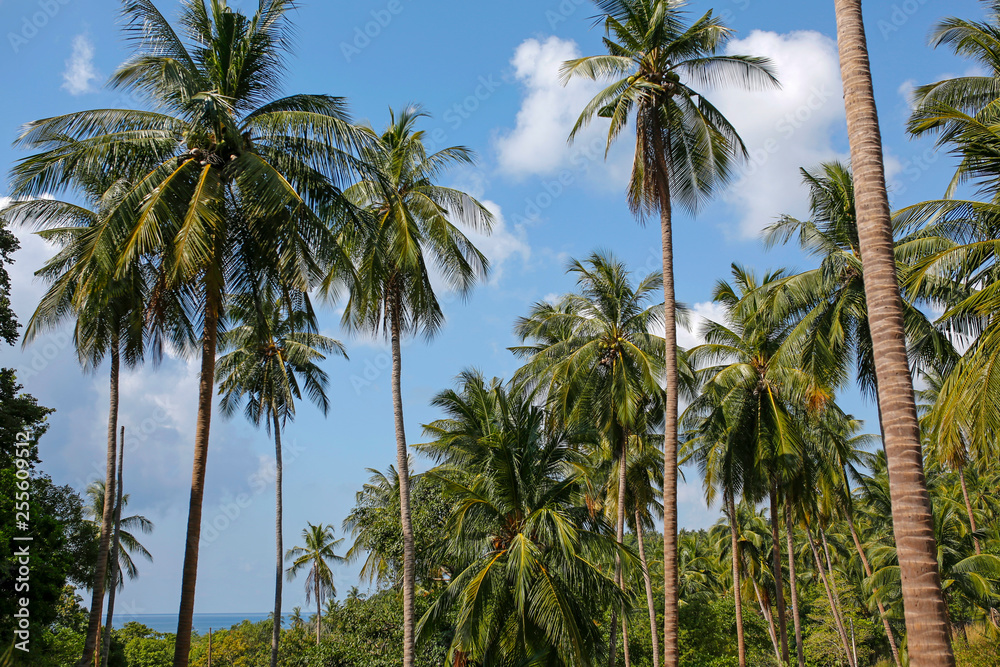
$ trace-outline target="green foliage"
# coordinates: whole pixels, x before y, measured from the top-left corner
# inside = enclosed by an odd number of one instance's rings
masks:
[[[15,315],[10,306],[10,295],[11,287],[9,274],[4,265],[12,263],[11,255],[18,250],[20,246],[18,241],[14,234],[7,229],[7,221],[0,217],[0,339],[10,345],[14,345],[17,338],[18,323]]]

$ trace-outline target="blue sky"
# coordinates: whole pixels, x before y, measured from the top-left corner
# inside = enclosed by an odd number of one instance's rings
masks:
[[[403,350],[403,392],[408,441],[421,442],[421,425],[438,417],[428,401],[470,365],[490,375],[509,377],[518,364],[506,348],[514,343],[512,322],[538,301],[573,289],[565,270],[568,259],[609,248],[641,274],[659,269],[659,230],[637,224],[626,208],[623,191],[632,154],[627,138],[604,159],[599,125],[570,146],[564,141],[577,113],[596,88],[584,82],[561,86],[556,72],[563,59],[601,52],[600,31],[592,28],[593,4],[579,0],[513,0],[503,3],[397,0],[338,2],[304,1],[292,17],[300,29],[286,90],[347,96],[355,119],[382,128],[389,109],[419,102],[433,116],[423,124],[432,147],[462,144],[478,151],[478,166],[449,173],[445,183],[472,191],[497,214],[495,234],[477,241],[493,262],[493,276],[465,302],[445,294],[447,324],[436,339],[410,341]],[[713,98],[742,134],[753,157],[731,190],[695,217],[678,212],[675,222],[677,292],[701,316],[713,317],[710,290],[734,262],[758,268],[808,268],[810,261],[789,248],[764,250],[758,232],[782,213],[805,216],[805,195],[797,170],[848,154],[832,2],[716,0],[714,6],[736,32],[729,52],[771,56],[784,87],[767,93],[714,92]],[[329,360],[331,410],[327,419],[305,404],[285,433],[285,545],[294,546],[306,521],[341,524],[370,468],[384,469],[395,460],[387,348],[382,341],[359,341],[339,331],[337,303],[323,308],[322,327],[346,343],[351,361]],[[82,109],[131,106],[129,98],[102,85],[129,52],[119,31],[118,3],[108,0],[0,0],[0,91],[0,163],[6,171],[22,154],[9,147],[21,123]],[[132,497],[128,509],[153,519],[157,530],[143,540],[155,557],[119,597],[118,613],[171,613],[178,605],[195,418],[197,366],[194,360],[168,359],[158,368],[145,367],[123,378],[121,422],[127,428],[126,487]],[[196,612],[255,612],[269,609],[273,588],[273,444],[239,417],[226,421],[216,414],[212,427]],[[894,208],[942,194],[952,162],[928,141],[909,141],[904,132],[908,90],[914,85],[970,71],[970,64],[927,46],[927,32],[945,14],[979,18],[983,9],[973,0],[867,1],[866,23]],[[0,349],[0,365],[17,368],[25,389],[56,410],[40,447],[46,473],[81,490],[103,474],[108,392],[106,367],[89,376],[80,371],[66,333],[57,331],[26,349]],[[22,229],[22,250],[15,255],[13,305],[24,324],[44,288],[31,275],[53,250]],[[710,526],[718,512],[704,506],[699,479],[690,471],[680,490],[680,521],[686,527]],[[875,429],[873,409],[849,392],[841,402]],[[285,586],[284,608],[305,603],[300,581]],[[336,570],[340,592],[357,583],[355,565]],[[156,3],[168,17],[177,10],[173,0]],[[250,0],[234,0],[231,5],[250,12],[257,4]],[[692,1],[691,14],[701,14],[714,5]],[[684,333],[681,343],[694,344],[696,333]]]

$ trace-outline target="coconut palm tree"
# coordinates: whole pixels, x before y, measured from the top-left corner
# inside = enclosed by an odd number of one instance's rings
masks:
[[[454,224],[461,223],[476,231],[489,233],[494,217],[483,205],[467,193],[437,185],[435,181],[450,166],[474,164],[474,154],[465,147],[453,146],[429,155],[423,143],[423,133],[415,126],[426,114],[413,106],[399,113],[390,110],[390,124],[380,136],[369,128],[370,144],[361,150],[360,158],[368,171],[368,176],[344,191],[349,200],[368,215],[370,223],[349,241],[359,277],[352,284],[343,317],[344,324],[352,330],[387,334],[392,348],[392,385],[403,546],[404,667],[414,667],[414,629],[415,551],[410,506],[411,489],[401,394],[401,336],[416,333],[433,337],[445,319],[431,279],[433,265],[448,288],[467,296],[476,282],[486,276],[489,261]],[[338,281],[335,274],[326,282],[329,289]]]
[[[318,364],[331,353],[347,357],[339,341],[319,334],[307,294],[285,291],[282,297],[276,299],[267,286],[232,298],[228,315],[233,324],[220,338],[220,348],[227,353],[217,361],[217,375],[219,379],[220,407],[224,415],[231,415],[243,402],[245,417],[257,427],[263,422],[266,430],[274,434],[276,468],[275,483],[276,516],[275,523],[276,557],[274,618],[280,620],[283,570],[282,509],[282,471],[281,430],[295,416],[295,400],[301,400],[303,392],[326,414],[330,406],[325,392],[328,381],[327,375]],[[280,638],[280,623],[274,623],[272,633],[270,667],[276,667]]]
[[[608,525],[580,502],[579,484],[585,462],[580,451],[572,445],[573,434],[558,423],[547,425],[544,409],[532,403],[530,393],[520,386],[485,380],[480,374],[466,370],[459,378],[459,389],[442,392],[433,401],[447,416],[427,426],[427,433],[435,439],[418,447],[442,463],[430,473],[442,479],[458,503],[446,530],[449,548],[458,562],[464,563],[420,622],[420,633],[427,632],[453,609],[457,614],[457,623],[448,656],[448,664],[466,664],[467,659],[482,664],[542,664],[593,665],[604,647],[596,620],[609,605],[617,606],[624,595],[595,561],[610,560],[621,547],[610,539]]]
[[[859,237],[869,318],[871,322],[872,351],[878,387],[878,398],[891,483],[893,524],[902,576],[909,652],[913,666],[954,664],[947,624],[947,615],[935,553],[932,512],[924,475],[919,427],[907,357],[904,316],[893,248],[893,234],[885,178],[882,149],[860,0],[834,0],[847,122],[854,181]]]
[[[121,517],[119,535],[120,547],[118,555],[117,577],[113,582],[120,590],[124,585],[126,576],[129,580],[137,578],[139,573],[134,556],[140,556],[149,562],[153,562],[153,556],[139,540],[136,533],[151,534],[155,526],[146,516],[133,514]],[[99,480],[91,483],[85,491],[89,502],[85,510],[98,528],[103,515],[105,483]],[[122,498],[122,509],[126,508],[131,494],[123,493]],[[112,583],[109,577],[108,586]]]
[[[595,427],[612,443],[618,471],[616,536],[620,544],[623,540],[626,514],[627,447],[631,435],[645,432],[647,397],[658,393],[662,373],[663,339],[649,332],[662,322],[662,305],[648,303],[650,296],[661,288],[661,276],[657,273],[648,275],[634,286],[625,266],[608,253],[597,252],[584,261],[571,260],[568,272],[576,275],[580,292],[564,296],[558,307],[546,302],[535,304],[530,315],[517,321],[515,331],[521,340],[536,343],[525,348],[512,348],[516,355],[529,357],[527,363],[515,377],[515,381],[526,379],[539,385],[553,408],[569,422],[582,422]],[[612,614],[609,662],[614,663],[617,619]],[[622,584],[621,563],[616,562],[615,583]],[[569,334],[563,340],[555,339],[562,332]]]
[[[726,323],[707,322],[702,332],[706,341],[688,352],[704,383],[701,396],[686,409],[684,420],[692,424],[696,457],[706,475],[707,491],[720,484],[730,484],[747,499],[754,503],[769,498],[772,542],[772,571],[775,587],[782,661],[789,661],[779,533],[780,506],[786,483],[793,481],[803,465],[806,454],[802,415],[809,405],[825,405],[831,397],[828,388],[801,367],[801,347],[789,335],[795,324],[777,317],[769,306],[769,291],[784,278],[784,271],[769,273],[759,280],[754,274],[734,264],[732,284],[720,280],[714,291],[713,300],[725,307]]]
[[[309,569],[305,583],[306,601],[307,605],[312,595],[316,600],[316,641],[319,646],[321,633],[322,603],[327,597],[336,595],[332,573],[329,564],[344,562],[344,558],[336,554],[334,550],[342,544],[343,538],[334,539],[334,529],[332,525],[314,525],[307,522],[307,527],[301,532],[305,546],[297,546],[287,550],[284,560],[292,562],[286,573],[289,581],[304,569]]]
[[[184,0],[180,8],[180,30],[175,30],[149,0],[131,0],[124,4],[124,31],[136,48],[134,56],[115,71],[109,84],[147,99],[154,110],[107,109],[78,112],[28,123],[17,139],[19,147],[41,151],[22,160],[14,169],[13,194],[21,198],[66,188],[76,171],[113,171],[132,154],[171,144],[171,149],[119,199],[90,240],[91,254],[109,258],[120,275],[139,258],[157,256],[155,283],[162,292],[182,295],[201,326],[201,364],[191,494],[174,665],[184,667],[188,664],[219,325],[225,314],[224,294],[239,292],[242,281],[252,276],[251,264],[269,266],[285,284],[304,290],[330,272],[328,266],[339,259],[336,228],[346,213],[337,185],[351,163],[343,149],[360,137],[347,122],[344,99],[321,95],[295,95],[278,98],[291,41],[290,0],[262,0],[252,17],[233,10],[224,1]]]
[[[97,173],[81,170],[73,175],[70,185],[84,199],[87,206],[46,198],[16,201],[0,212],[2,218],[37,229],[42,237],[62,247],[37,273],[49,286],[27,325],[23,341],[25,347],[43,334],[61,325],[69,318],[75,319],[74,342],[79,360],[85,370],[96,371],[107,357],[110,371],[108,439],[99,548],[92,589],[91,611],[85,642],[84,656],[92,656],[96,649],[106,583],[115,500],[115,459],[121,363],[131,368],[141,364],[148,344],[154,349],[154,360],[159,358],[161,340],[145,324],[146,303],[153,289],[149,265],[134,261],[118,276],[111,256],[90,253],[90,246],[103,218],[128,190],[130,181],[150,165],[162,147],[145,151],[134,151],[129,165],[114,173]],[[161,302],[163,319],[172,321],[179,336],[174,342],[183,345],[184,319],[172,298]]]
[[[745,155],[745,149],[735,129],[698,89],[704,86],[733,83],[747,87],[765,87],[777,85],[766,58],[719,54],[732,32],[711,12],[688,24],[684,0],[597,0],[605,33],[604,42],[609,54],[580,58],[563,64],[564,81],[577,76],[595,80],[610,80],[610,84],[586,105],[571,133],[571,139],[597,116],[611,119],[606,140],[609,148],[633,115],[636,131],[634,164],[628,190],[628,203],[635,214],[659,213],[660,218],[663,267],[666,373],[665,463],[664,506],[665,635],[664,658],[665,667],[676,667],[678,659],[677,630],[676,536],[677,532],[676,487],[678,392],[676,349],[675,291],[673,271],[672,210],[677,203],[692,212],[730,179],[735,162]]]

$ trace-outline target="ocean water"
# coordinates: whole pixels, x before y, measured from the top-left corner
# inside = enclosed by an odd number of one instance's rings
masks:
[[[193,618],[193,630],[200,634],[207,634],[210,628],[214,630],[227,629],[246,620],[256,622],[267,619],[270,614],[266,613],[233,613],[229,614],[213,613],[194,613]],[[145,625],[153,630],[160,632],[175,633],[177,629],[178,614],[116,614],[114,620],[114,628],[120,628],[129,621],[134,621]],[[287,626],[288,617],[283,615]]]

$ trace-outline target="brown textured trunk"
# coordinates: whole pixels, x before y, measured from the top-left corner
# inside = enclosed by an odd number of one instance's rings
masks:
[[[118,460],[117,487],[117,495],[114,518],[114,530],[110,554],[111,572],[110,580],[111,584],[108,597],[108,607],[101,653],[101,667],[107,667],[111,642],[111,634],[113,627],[113,618],[118,579],[120,570],[119,565],[120,535],[122,505],[123,501],[123,462],[125,434],[123,425],[120,430],[120,436]]]
[[[644,538],[639,507],[635,509],[636,532],[640,559],[644,581],[650,625],[653,662],[653,667],[660,667],[659,644],[659,634],[657,626],[655,606],[653,592],[644,545]]]
[[[751,578],[757,600],[762,614],[768,623],[768,629],[774,652],[777,660],[781,662],[780,648],[776,633],[773,617],[771,613],[769,601],[766,605],[761,591],[756,582]]]
[[[402,584],[403,606],[403,667],[413,667],[415,658],[414,615],[415,573],[415,563],[414,540],[410,509],[410,480],[408,466],[408,455],[405,437],[401,391],[400,308],[398,286],[392,285],[389,300],[392,358],[392,391],[397,450],[397,464],[400,492],[401,523],[403,540],[403,579]]]
[[[798,667],[804,667],[804,654],[801,629],[801,621],[799,612],[794,549],[793,522],[791,508],[786,498],[785,509],[786,539],[789,574],[789,584],[796,649]]]
[[[214,395],[214,383],[218,326],[221,309],[221,286],[210,278],[207,283],[202,349],[201,367],[198,395],[198,406],[186,542],[182,574],[182,586],[173,667],[187,667],[189,663],[197,574],[202,511],[211,419]]]
[[[664,638],[663,667],[679,667],[678,627],[677,515],[678,385],[676,326],[676,306],[673,261],[672,228],[672,212],[665,149],[658,122],[652,129],[655,158],[658,167],[656,177],[660,212],[663,277],[665,341],[665,386],[663,501],[664,523],[663,531],[664,601]]]
[[[282,460],[280,421],[276,412],[272,412],[275,446],[276,467],[275,490],[275,530],[276,552],[275,583],[274,612],[271,644],[270,667],[277,667],[277,662],[280,642],[283,577],[283,516],[282,493],[282,475],[283,471]]]
[[[742,608],[741,591],[740,559],[736,507],[734,499],[729,496],[728,504],[731,538],[731,548],[733,581],[738,651],[739,667],[746,667],[746,655]]]
[[[806,528],[806,535],[809,546],[814,556],[816,568],[824,588],[831,611],[831,615],[833,616],[847,661],[851,667],[856,667],[853,662],[847,634],[840,617],[831,590],[821,559],[811,534],[811,530],[807,523]]]
[[[113,333],[110,348],[110,386],[108,438],[106,461],[105,492],[99,546],[92,589],[92,598],[83,653],[80,659],[77,663],[77,667],[88,667],[93,663],[97,649],[104,603],[104,597],[114,512],[115,486],[116,441],[119,404],[119,378],[120,370],[119,337]]]
[[[316,623],[316,643],[319,647],[321,639],[321,611],[320,588],[319,563],[314,564],[314,592],[317,606]]]
[[[877,590],[875,593],[876,603],[887,639],[889,643],[893,658],[896,667],[902,667],[901,661],[891,625],[888,619],[883,605],[878,598]],[[867,577],[872,577],[872,569],[864,551],[855,527],[851,513],[848,510],[847,517],[847,521],[855,546],[860,558]]]
[[[975,533],[977,528],[967,488],[966,480],[964,472],[964,466],[959,466],[958,471],[965,505],[967,512],[971,530]],[[980,543],[977,537],[973,534],[974,546],[976,555],[981,555],[981,550]]]
[[[902,307],[894,257],[892,228],[885,181],[882,148],[863,21],[861,0],[834,0],[848,131],[855,186],[857,220],[878,390],[878,399],[884,427],[894,531],[900,570],[911,667],[949,667],[955,664],[948,631],[948,617],[938,572],[930,502],[926,487],[912,381],[908,365]]]
[[[616,538],[619,545],[623,544],[625,519],[625,499],[627,483],[627,433],[622,429],[619,445],[619,470],[616,525]],[[613,667],[616,663],[616,641],[617,625],[616,612],[613,611],[610,626],[609,649],[609,666]],[[622,624],[623,650],[626,656],[626,666],[629,662],[628,655],[628,644],[624,603],[620,608]],[[621,558],[619,553],[615,554],[615,583],[624,591],[624,585]]]
[[[772,572],[775,584],[776,604],[778,619],[777,623],[780,641],[782,664],[788,664],[789,656],[787,636],[786,613],[783,588],[784,586],[781,565],[781,550],[779,536],[779,516],[777,492],[777,482],[772,480],[770,492],[770,518],[772,538]]]

